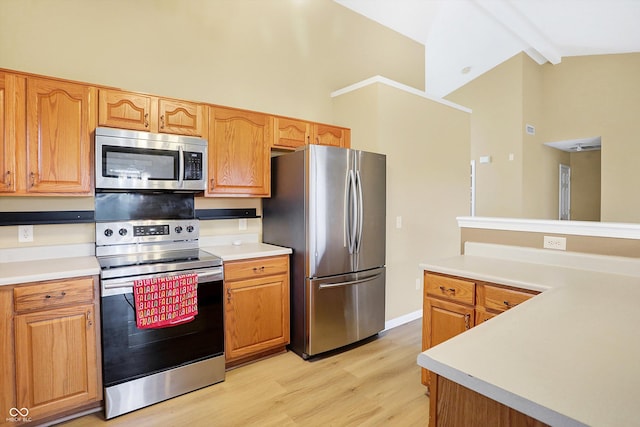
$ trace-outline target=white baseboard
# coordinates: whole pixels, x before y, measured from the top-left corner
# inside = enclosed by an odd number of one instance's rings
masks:
[[[423,313],[422,309],[415,311],[395,318],[385,322],[385,331],[399,326],[417,319],[421,318]]]

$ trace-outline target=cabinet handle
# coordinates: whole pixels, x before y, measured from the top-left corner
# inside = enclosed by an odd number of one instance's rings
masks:
[[[227,288],[227,302],[230,303],[231,301],[231,292],[230,288]]]
[[[30,187],[34,187],[35,185],[35,180],[36,174],[32,172],[30,172]]]
[[[465,314],[464,319],[465,325],[465,329],[470,329],[470,316],[469,314]]]
[[[50,299],[51,297],[51,295],[47,295],[49,294],[45,295],[45,299]]]
[[[513,306],[508,302],[510,301],[503,301],[504,305],[510,308],[511,307]]]
[[[448,289],[443,286],[440,286],[439,289],[444,293],[450,293],[451,295],[455,295],[456,289],[454,288],[448,288]]]
[[[262,267],[257,268],[259,267],[254,267],[253,269],[254,273],[256,273],[263,272],[265,268],[264,266],[260,266]]]
[[[11,171],[7,171],[6,174],[6,186],[7,188],[11,187]]]
[[[90,310],[88,310],[86,314],[87,323],[89,327],[93,325],[92,317],[91,314],[92,314]]]
[[[145,113],[144,118],[144,125],[147,129],[149,126],[149,120],[148,122],[149,113]]]
[[[163,129],[164,129],[165,125],[165,122],[164,115],[161,115],[160,120],[160,128]]]

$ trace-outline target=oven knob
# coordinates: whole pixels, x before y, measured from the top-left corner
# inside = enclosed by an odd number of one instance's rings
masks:
[[[108,228],[104,230],[104,235],[107,237],[111,237],[113,234],[113,230]]]
[[[181,233],[183,231],[183,227],[181,226],[176,226],[175,228],[175,232],[177,233]]]
[[[194,231],[194,227],[192,225],[188,225],[190,226],[187,226],[187,232],[191,233],[192,232]]]
[[[120,236],[126,236],[127,234],[127,229],[123,228],[122,227],[119,231]]]

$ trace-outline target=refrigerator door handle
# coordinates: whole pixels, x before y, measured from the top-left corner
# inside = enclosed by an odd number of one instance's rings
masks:
[[[374,275],[361,279],[351,281],[334,283],[327,283],[318,285],[318,288],[321,289],[333,288],[353,285],[365,283],[376,279],[383,273],[379,273]]]
[[[318,289],[337,288],[343,286],[360,285],[358,284],[369,282],[376,279],[379,275],[378,273],[377,275],[358,280],[352,280],[348,282],[332,283],[323,283],[322,285],[318,285]]]
[[[345,197],[345,226],[348,244],[349,252],[352,255],[356,249],[356,239],[357,237],[356,232],[357,214],[358,216],[357,208],[357,204],[355,200],[356,194],[356,182],[354,172],[349,169],[348,176],[348,188]]]
[[[360,175],[360,170],[356,171],[356,176],[355,180],[357,191],[357,197],[356,202],[358,207],[357,230],[357,236],[356,240],[355,253],[360,251],[363,229],[363,213],[364,209],[363,202],[362,183]]]

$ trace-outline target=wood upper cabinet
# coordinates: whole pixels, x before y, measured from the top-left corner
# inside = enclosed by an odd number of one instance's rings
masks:
[[[16,175],[17,171],[16,164],[16,126],[17,112],[16,110],[19,92],[17,86],[19,82],[16,75],[0,72],[0,192],[14,192],[16,189]],[[22,80],[22,100],[24,103],[24,83]],[[24,113],[21,118],[24,120]]]
[[[160,98],[158,101],[159,128],[159,132],[166,133],[202,137],[206,137],[207,131],[207,119],[204,105],[190,102]]]
[[[121,128],[142,131],[151,131],[152,103],[152,96],[107,89],[99,89],[99,95],[98,118],[98,126]]]
[[[98,347],[99,335],[97,291],[97,279],[90,277],[79,278],[22,285],[13,288],[15,317],[14,321],[15,345],[15,408],[28,408],[30,418],[36,421],[72,410],[98,405],[101,398],[100,361]]]
[[[121,128],[142,131],[157,132],[190,136],[205,137],[207,128],[207,118],[205,112],[206,107],[202,104],[185,101],[163,98],[142,94],[111,89],[99,89],[98,126]]]
[[[27,77],[26,86],[26,154],[25,189],[27,193],[40,194],[73,193],[81,195],[92,195],[92,133],[95,127],[95,88],[81,84],[31,77]]]
[[[283,349],[289,342],[289,255],[276,256],[229,262],[225,262],[225,353],[227,364],[232,365],[237,361],[243,362],[271,350]]]
[[[321,124],[313,124],[313,134],[312,143],[320,145],[324,145],[348,148],[350,147],[350,129],[334,126]]]
[[[309,122],[299,120],[280,117],[274,117],[274,129],[273,148],[289,149],[294,149],[309,144],[311,140],[312,124]]]
[[[208,158],[208,177],[207,196],[243,196],[270,197],[270,150],[272,134],[272,118],[267,115],[254,112],[216,107],[210,107]]]

